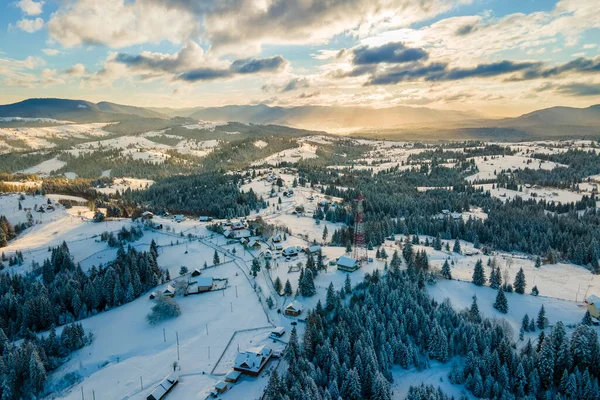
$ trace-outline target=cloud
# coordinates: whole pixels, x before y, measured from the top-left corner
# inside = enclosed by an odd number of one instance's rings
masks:
[[[47,48],[46,49],[42,49],[42,51],[45,55],[50,56],[55,56],[59,54],[60,52],[59,50]]]
[[[30,19],[24,18],[18,21],[17,21],[16,25],[22,30],[29,33],[33,33],[42,29],[44,25],[44,21],[43,19],[38,17],[39,18],[34,19]]]
[[[551,90],[553,90],[561,94],[578,97],[600,96],[600,83],[593,83],[573,82],[571,83],[562,84],[556,85],[558,84],[547,83],[535,89],[535,91],[540,92]]]
[[[30,16],[34,16],[42,14],[42,9],[45,2],[44,1],[24,0],[20,0],[14,4],[15,6],[21,9],[23,13]]]
[[[300,99],[307,99],[314,98],[320,96],[321,93],[318,91],[310,93],[302,93],[297,97]]]
[[[363,46],[353,49],[353,64],[358,65],[362,65],[386,63],[404,63],[421,60],[426,60],[428,56],[427,52],[420,48],[408,48],[403,44],[398,42],[396,43],[388,43],[378,47],[371,47]]]
[[[146,43],[158,43],[165,40],[175,43],[183,43],[191,37],[199,34],[200,28],[200,19],[192,13],[172,7],[166,2],[153,2],[146,0],[129,1],[119,0],[103,0],[101,5],[95,0],[74,0],[54,13],[48,23],[48,29],[50,36],[66,47],[71,47],[79,45],[104,45],[117,48]]]
[[[234,61],[228,69],[198,68],[178,75],[177,79],[189,82],[206,81],[224,78],[229,78],[238,75],[255,74],[269,72],[278,72],[282,70],[287,63],[281,56],[277,56],[263,59],[246,59]]]
[[[304,77],[296,77],[289,80],[281,84],[266,84],[262,86],[262,90],[266,92],[276,92],[283,93],[293,91],[299,89],[304,89],[310,87],[310,83],[308,79]]]
[[[547,78],[563,75],[566,73],[572,73],[587,74],[600,73],[600,55],[592,59],[581,57],[566,63],[553,67],[547,67],[543,68],[541,64],[536,68],[532,68],[524,72],[522,76],[513,78],[514,81]]]
[[[230,62],[216,58],[212,55],[204,52],[202,48],[194,42],[189,42],[176,53],[171,54],[143,52],[138,55],[123,53],[116,53],[112,61],[139,73],[147,79],[167,76],[179,80],[188,82],[207,81],[219,79],[230,78],[237,76],[270,72],[278,72],[284,69],[288,63],[283,57],[279,56],[258,59],[254,58],[241,59]]]
[[[367,84],[372,85],[384,85],[395,84],[403,81],[422,80],[431,82],[440,81],[453,81],[471,78],[490,78],[514,73],[518,73],[505,80],[515,82],[560,76],[567,73],[584,74],[600,73],[600,56],[593,59],[580,58],[554,67],[547,67],[541,62],[516,62],[507,60],[496,62],[479,64],[475,67],[465,68],[450,68],[446,63],[432,63],[428,65],[417,63],[407,67],[379,70],[372,74]]]
[[[103,0],[101,8],[96,0],[73,0],[54,13],[48,25],[51,36],[67,47],[82,44],[101,44],[116,48],[149,42],[155,43],[165,40],[175,43],[183,43],[188,40],[198,40],[211,43],[215,51],[239,54],[240,50],[257,49],[264,43],[283,44],[313,44],[324,43],[335,36],[343,33],[362,36],[388,29],[409,26],[449,10],[462,0],[326,0],[207,0],[203,1],[175,0]]]
[[[78,63],[64,71],[68,75],[76,77],[83,77],[86,73],[87,72],[86,68],[83,64],[79,63]]]

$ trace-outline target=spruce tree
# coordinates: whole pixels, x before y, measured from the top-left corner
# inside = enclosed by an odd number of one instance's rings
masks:
[[[219,265],[221,261],[220,260],[219,254],[218,254],[217,250],[214,251],[213,260],[213,264],[215,265]]]
[[[485,275],[484,269],[483,268],[483,264],[481,259],[479,259],[476,263],[474,269],[474,271],[472,277],[472,282],[478,286],[482,286],[484,285],[486,280]]]
[[[508,311],[508,304],[507,299],[501,286],[498,290],[496,299],[494,304],[493,307],[499,311],[506,314]]]
[[[453,250],[454,253],[461,254],[461,247],[460,240],[457,238],[456,238],[454,243]]]
[[[520,268],[515,278],[514,285],[513,284],[515,293],[524,294],[525,292],[526,284],[526,280],[525,275],[522,268]]]
[[[349,273],[348,275],[347,273],[346,276],[344,286],[344,291],[347,293],[345,294],[350,294],[352,290],[352,286]]]
[[[287,297],[291,296],[293,294],[293,290],[290,282],[288,278],[284,286],[284,295]]]
[[[450,266],[447,259],[446,259],[442,267],[441,271],[441,275],[445,278],[451,280],[452,278]]]
[[[274,282],[274,287],[277,293],[281,295],[282,285],[281,281],[279,277],[276,277],[276,278]]]
[[[536,320],[536,324],[538,328],[543,330],[547,325],[547,322],[546,315],[544,306],[543,303],[540,309]]]
[[[473,301],[469,311],[470,318],[475,322],[481,322],[481,317],[477,302],[477,298],[475,294],[473,297]]]

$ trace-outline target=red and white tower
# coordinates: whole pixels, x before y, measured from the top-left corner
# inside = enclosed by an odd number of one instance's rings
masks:
[[[356,209],[354,229],[354,246],[353,257],[360,262],[367,262],[368,258],[367,247],[365,242],[364,221],[364,196],[360,195],[355,199],[356,203]]]

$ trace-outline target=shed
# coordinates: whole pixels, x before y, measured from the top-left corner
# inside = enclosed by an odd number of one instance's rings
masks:
[[[164,291],[163,290],[163,295],[165,296],[174,297],[175,295],[176,290],[175,289],[170,283]]]
[[[147,400],[161,400],[178,382],[178,375],[173,372],[162,380],[150,394],[147,398]]]
[[[587,310],[588,310],[591,316],[597,319],[600,319],[600,297],[599,297],[595,295],[590,295],[585,301],[587,306]]]
[[[213,287],[213,277],[201,277],[197,279],[198,292],[203,292],[210,291]]]
[[[320,252],[322,250],[321,246],[317,245],[314,245],[307,248],[307,252],[313,254]]]
[[[290,316],[296,316],[300,315],[303,309],[303,306],[299,301],[295,300],[289,304],[285,307],[284,312],[285,315]]]
[[[192,277],[196,277],[201,275],[201,270],[197,268],[195,270],[194,268],[194,272],[193,270],[191,274]]]
[[[227,392],[228,387],[227,383],[223,381],[218,381],[215,385],[215,390],[219,393],[224,393],[226,390]]]
[[[235,383],[238,381],[240,376],[241,376],[241,373],[242,372],[233,370],[226,374],[225,379],[226,382]]]
[[[271,331],[271,336],[280,337],[284,335],[285,333],[285,328],[280,326],[275,328]]]
[[[337,264],[338,270],[340,270],[348,272],[353,272],[360,268],[361,265],[359,261],[351,257],[347,256],[342,256],[337,260]]]

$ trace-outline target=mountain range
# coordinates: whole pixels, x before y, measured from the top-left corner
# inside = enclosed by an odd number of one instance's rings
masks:
[[[35,98],[8,105],[0,105],[0,117],[48,118],[78,122],[130,121],[138,119],[156,119],[163,120],[178,117],[217,122],[236,122],[266,125],[282,125],[298,128],[334,132],[357,132],[380,131],[391,132],[424,131],[428,130],[442,132],[484,130],[500,136],[503,129],[513,132],[522,132],[524,136],[530,134],[535,137],[550,137],[574,135],[600,135],[600,104],[584,108],[562,107],[553,107],[539,110],[514,118],[488,119],[474,111],[441,110],[423,107],[398,106],[386,108],[323,106],[274,107],[264,105],[232,105],[220,107],[202,107],[181,109],[165,108],[147,108],[123,105],[109,102],[94,103],[83,100],[76,100],[45,98]]]

